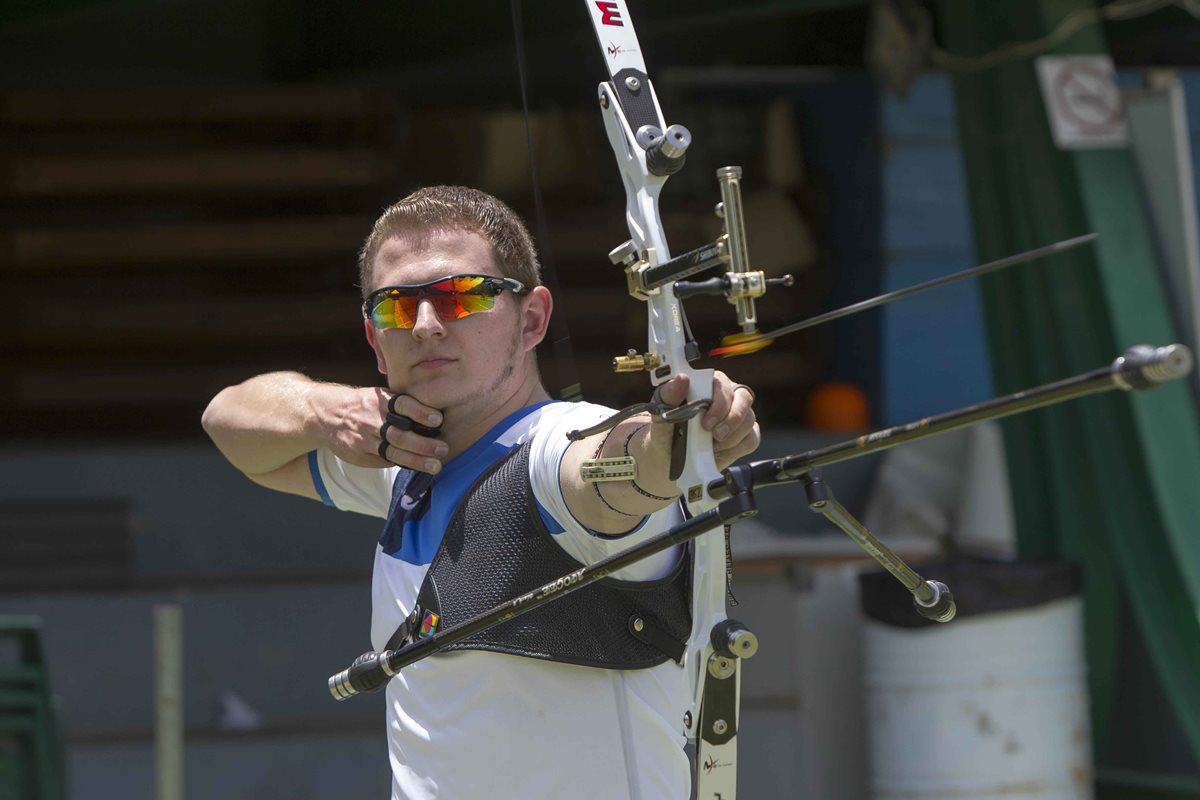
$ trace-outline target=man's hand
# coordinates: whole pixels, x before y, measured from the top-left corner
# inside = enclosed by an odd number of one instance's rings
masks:
[[[714,457],[718,468],[723,469],[738,459],[755,451],[761,442],[760,431],[753,409],[754,393],[746,386],[734,383],[724,372],[714,372],[711,406],[701,419],[701,426],[713,434]],[[679,405],[685,402],[690,380],[686,374],[679,374],[659,387],[659,397],[668,405]],[[656,421],[651,435],[656,443],[669,443],[673,425]]]
[[[675,502],[680,490],[667,476],[674,425],[651,418],[647,415],[639,415],[621,423],[611,430],[596,434],[569,447],[560,465],[560,482],[567,504],[575,518],[592,530],[608,534],[619,534],[634,528],[644,516]],[[752,407],[754,396],[749,388],[732,382],[724,373],[716,372],[713,381],[712,401],[701,420],[702,427],[712,431],[716,465],[722,469],[758,448],[760,433]],[[633,456],[638,465],[635,480],[592,483],[582,480],[580,469],[591,458]],[[659,387],[659,397],[665,404],[678,405],[685,401],[689,384],[687,375],[678,375]]]
[[[447,444],[439,439],[424,436],[388,421],[389,410],[422,425],[436,428],[443,421],[439,410],[424,405],[408,395],[394,395],[382,388],[356,388],[335,405],[335,412],[331,415],[327,412],[319,415],[328,438],[327,447],[342,460],[361,467],[380,468],[396,465],[430,473],[437,473],[442,467],[442,459],[448,452]]]
[[[326,447],[345,462],[377,470],[394,464],[432,473],[440,471],[448,447],[444,441],[401,429],[394,421],[385,429],[389,411],[433,428],[441,424],[441,413],[405,395],[394,395],[383,388],[366,388],[319,382],[293,371],[259,375],[219,392],[206,409],[201,423],[228,461],[252,480],[271,489],[317,498],[306,456],[312,450]]]

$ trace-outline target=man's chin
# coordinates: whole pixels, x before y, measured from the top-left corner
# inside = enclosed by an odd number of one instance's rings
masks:
[[[404,394],[413,398],[425,406],[437,409],[443,412],[466,403],[470,398],[469,394],[464,395],[460,387],[456,386],[454,381],[436,379],[417,382],[401,387],[389,386],[390,390],[398,394]]]

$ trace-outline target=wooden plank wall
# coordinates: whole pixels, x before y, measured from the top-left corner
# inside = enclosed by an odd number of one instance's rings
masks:
[[[331,379],[371,381],[370,360],[362,361],[356,310],[354,252],[378,209],[394,193],[397,176],[397,104],[391,95],[360,88],[276,87],[217,91],[27,94],[0,97],[0,349],[6,356],[0,390],[0,431],[11,436],[50,437],[196,433],[203,403],[221,386],[269,368],[305,368]]]
[[[371,384],[380,382],[358,324],[355,253],[379,210],[419,184],[464,182],[498,194],[535,226],[523,119],[511,112],[470,110],[406,111],[394,94],[361,87],[279,86],[222,90],[0,94],[0,436],[10,439],[59,440],[199,437],[199,415],[210,396],[225,385],[271,369],[299,369],[322,379]],[[555,308],[569,319],[586,399],[618,405],[645,400],[649,384],[635,375],[614,380],[609,368],[612,356],[645,344],[644,310],[624,293],[624,278],[604,255],[625,238],[621,192],[598,118],[592,108],[534,113],[532,129],[551,223],[541,250],[551,252],[562,284]],[[811,343],[796,337],[748,359],[720,363],[738,380],[756,385],[762,408],[774,407],[778,423],[796,417],[795,388],[820,367]],[[788,267],[790,238],[778,233],[798,224],[784,197],[748,195],[751,256]],[[714,177],[707,196],[664,198],[664,222],[676,253],[699,246],[720,233],[710,210],[718,195]],[[734,327],[730,307],[718,298],[690,301],[690,319],[705,349]],[[760,314],[764,324],[789,322],[808,304],[780,296]],[[542,363],[551,390],[561,385],[548,345]]]

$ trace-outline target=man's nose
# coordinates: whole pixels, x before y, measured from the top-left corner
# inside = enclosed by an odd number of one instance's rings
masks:
[[[427,340],[433,337],[445,336],[445,327],[435,310],[432,302],[426,298],[419,301],[411,336],[419,340]]]

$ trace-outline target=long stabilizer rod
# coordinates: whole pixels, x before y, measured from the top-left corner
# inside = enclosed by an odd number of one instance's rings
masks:
[[[715,500],[730,492],[802,481],[810,509],[821,514],[850,537],[909,590],[918,613],[934,622],[949,622],[957,613],[952,593],[943,582],[923,579],[838,503],[821,475],[823,466],[977,423],[1112,389],[1145,390],[1188,375],[1193,367],[1193,356],[1186,346],[1175,344],[1162,347],[1134,346],[1106,367],[1094,371],[983,403],[876,432],[806,453],[726,468],[725,483],[713,482],[706,488]]]
[[[760,461],[726,470],[727,475],[742,470],[750,470],[750,486],[754,488],[780,483],[797,482],[812,469],[855,458],[902,444],[971,425],[1110,390],[1148,390],[1189,374],[1193,366],[1193,356],[1190,349],[1180,343],[1158,347],[1142,345],[1132,347],[1106,367],[981,403],[860,436],[856,438],[799,454]],[[722,481],[714,481],[706,487],[713,499],[721,499],[730,493]]]

